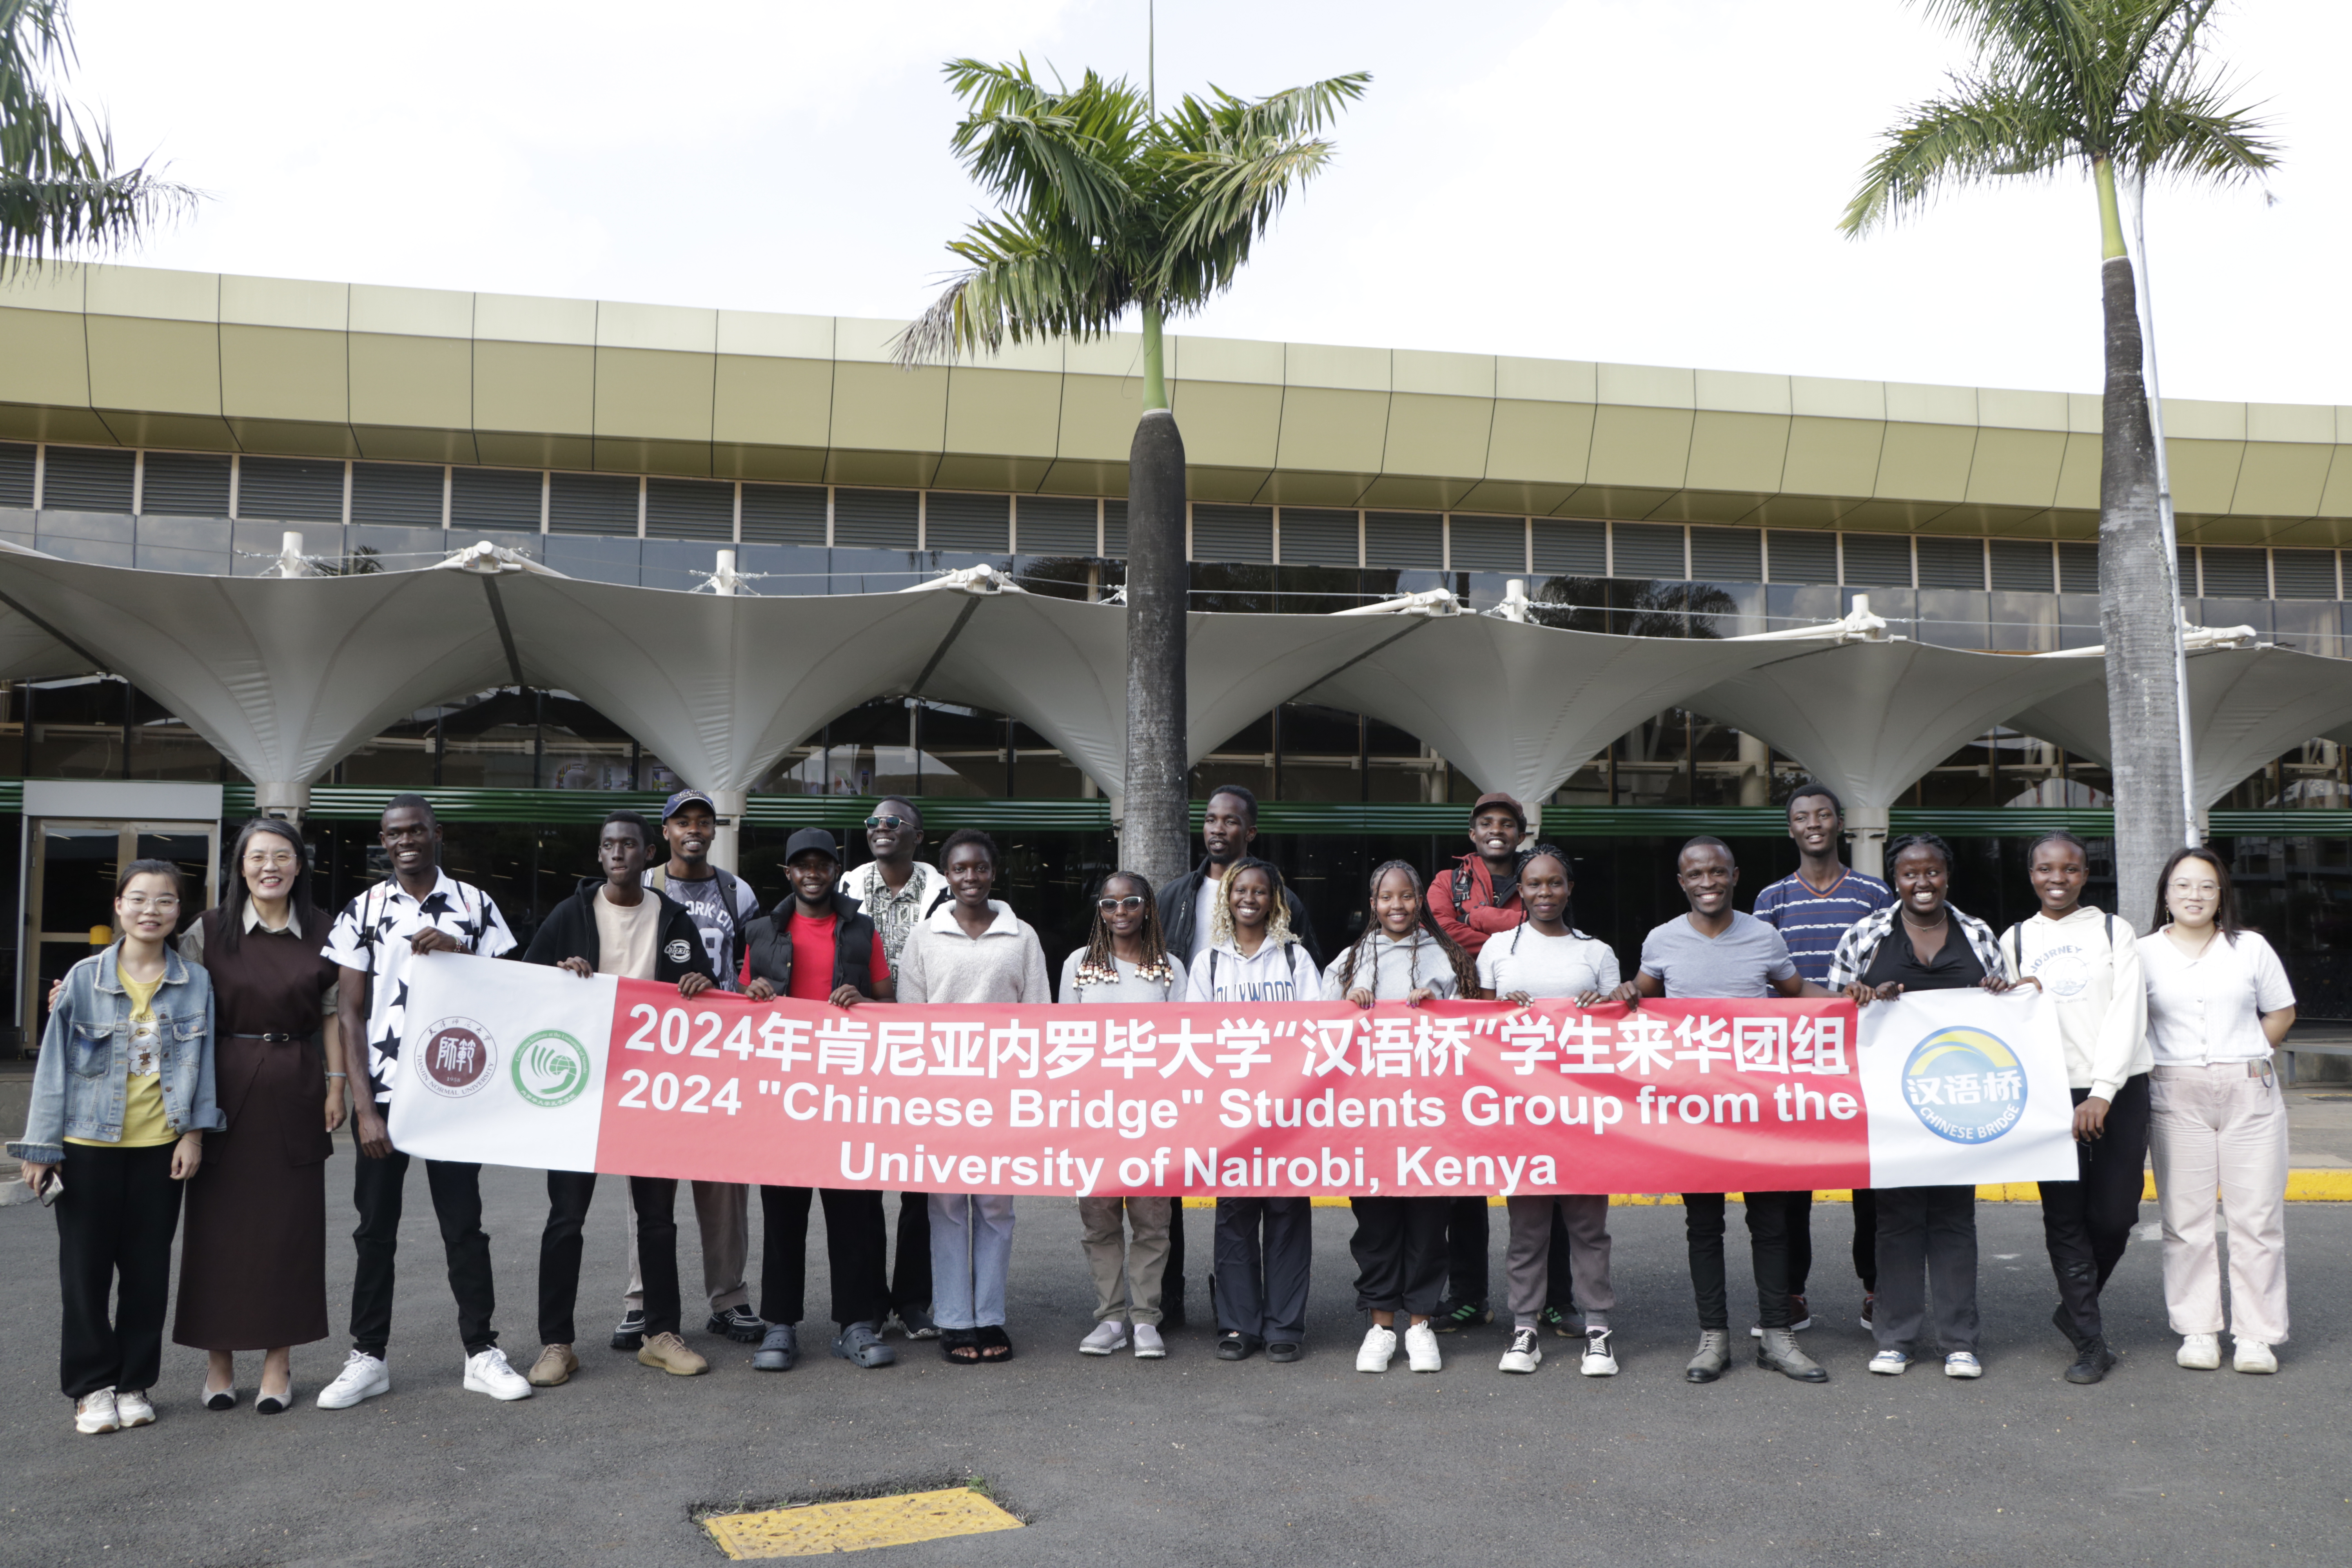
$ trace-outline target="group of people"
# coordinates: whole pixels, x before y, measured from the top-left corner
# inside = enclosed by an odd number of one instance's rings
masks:
[[[786,893],[770,906],[710,858],[718,814],[700,791],[673,795],[659,823],[617,810],[600,827],[597,871],[543,921],[519,958],[555,969],[835,1005],[1338,1001],[1418,1005],[1433,998],[1601,1001],[1843,995],[1865,1006],[1916,990],[2037,985],[2053,1005],[2076,1105],[2077,1179],[2041,1186],[2070,1382],[2098,1383],[2112,1367],[2100,1297],[2130,1237],[2151,1152],[2162,1213],[2164,1290],[2182,1367],[2216,1369],[2226,1328],[2240,1372],[2270,1373],[2287,1331],[2283,1226],[2287,1121],[2271,1057],[2294,1018],[2294,995],[2273,949],[2239,921],[2227,868],[2207,850],[2181,850],[2166,868],[2149,935],[2082,901],[2089,859],[2071,834],[2044,834],[2028,855],[2038,912],[1999,935],[1949,902],[1953,854],[1932,835],[1888,845],[1889,883],[1844,866],[1837,797],[1808,784],[1788,802],[1800,866],[1738,910],[1734,852],[1712,837],[1684,845],[1675,869],[1688,910],[1648,932],[1630,979],[1612,947],[1575,925],[1571,858],[1530,837],[1520,804],[1496,793],[1473,805],[1467,853],[1431,881],[1401,859],[1370,873],[1360,936],[1325,962],[1297,894],[1254,848],[1257,802],[1246,788],[1221,787],[1206,801],[1199,866],[1159,889],[1130,870],[1102,879],[1087,943],[1066,956],[1055,988],[1036,931],[993,892],[1002,858],[987,833],[959,828],[928,864],[918,804],[885,797],[864,822],[868,859],[849,872],[829,830],[802,829],[785,846]],[[265,1352],[254,1409],[276,1414],[294,1400],[289,1347],[326,1338],[325,1174],[336,1129],[351,1120],[356,1258],[348,1358],[316,1404],[341,1409],[388,1391],[394,1255],[409,1159],[388,1137],[413,963],[432,951],[514,956],[519,944],[491,897],[441,868],[442,828],[427,799],[397,795],[379,825],[390,871],[329,921],[311,904],[310,854],[293,826],[260,817],[240,833],[227,899],[183,929],[181,875],[168,861],[132,861],[117,879],[115,941],[75,967],[53,994],[25,1138],[7,1148],[58,1222],[63,1386],[83,1433],[152,1423],[176,1230],[186,1209],[173,1340],[209,1353],[202,1404],[235,1408],[238,1352]],[[891,1329],[964,1366],[1010,1360],[1005,1290],[1015,1211],[1006,1194],[900,1193],[894,1229],[881,1192],[761,1185],[759,1300],[748,1289],[749,1186],[693,1182],[710,1333],[752,1346],[754,1368],[781,1373],[799,1363],[812,1198],[824,1207],[835,1355],[864,1369],[892,1364]],[[1352,1197],[1360,1372],[1441,1369],[1440,1335],[1492,1321],[1486,1198]],[[1980,1375],[1973,1186],[1856,1191],[1853,1253],[1876,1373],[1897,1374],[1930,1348],[1952,1377]],[[551,1172],[539,1262],[539,1356],[519,1373],[500,1349],[478,1164],[425,1161],[463,1347],[463,1386],[507,1401],[564,1384],[580,1367],[575,1314],[594,1173]],[[1547,1334],[1580,1341],[1582,1374],[1616,1374],[1607,1196],[1533,1194],[1507,1200],[1505,1373],[1535,1373]],[[1103,1194],[1077,1200],[1096,1309],[1080,1353],[1159,1359],[1185,1317],[1185,1226],[1180,1199]],[[1311,1276],[1311,1199],[1219,1196],[1211,1281],[1218,1359],[1300,1359]],[[663,1373],[691,1376],[709,1363],[685,1341],[674,1179],[627,1177],[630,1272],[611,1346]],[[1745,1193],[1759,1366],[1810,1384],[1830,1376],[1807,1352],[1812,1192]],[[1724,1194],[1682,1194],[1700,1339],[1684,1376],[1713,1384],[1732,1365]],[[2231,1236],[2226,1319],[2216,1237],[2216,1189]]]

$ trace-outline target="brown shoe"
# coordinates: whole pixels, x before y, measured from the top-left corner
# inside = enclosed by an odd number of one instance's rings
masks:
[[[637,1354],[639,1363],[681,1376],[698,1375],[707,1371],[709,1363],[703,1356],[688,1348],[676,1332],[664,1331],[648,1337]]]
[[[529,1383],[536,1387],[554,1387],[567,1383],[571,1375],[580,1368],[580,1363],[569,1344],[548,1344],[526,1375]]]

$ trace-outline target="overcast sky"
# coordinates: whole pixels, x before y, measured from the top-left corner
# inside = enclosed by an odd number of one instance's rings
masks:
[[[1832,226],[1879,132],[1961,56],[1901,0],[1158,0],[1158,82],[1162,100],[1211,82],[1250,94],[1359,68],[1375,80],[1338,127],[1339,161],[1293,203],[1235,289],[1179,329],[1234,336],[2091,392],[2100,384],[2096,209],[2085,181],[2017,185],[1949,199],[1906,229],[1854,243]],[[154,154],[212,197],[196,216],[130,258],[151,265],[269,275],[900,319],[925,304],[979,196],[947,153],[956,112],[939,64],[964,54],[1143,76],[1146,0],[887,0],[671,5],[416,0],[394,7],[283,0],[79,0],[80,97],[109,110],[121,152]],[[2157,192],[2149,216],[2166,390],[2175,396],[2352,404],[2352,316],[2342,295],[2352,166],[2351,6],[2339,0],[2225,1],[2217,43],[2249,100],[2265,102],[2288,160],[2265,192]]]

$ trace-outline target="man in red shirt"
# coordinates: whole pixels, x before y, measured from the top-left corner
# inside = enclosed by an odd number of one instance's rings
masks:
[[[884,942],[856,900],[836,890],[841,868],[835,840],[825,828],[798,830],[786,844],[786,872],[794,892],[746,928],[741,977],[746,994],[755,1003],[783,996],[844,1008],[892,996]],[[824,1210],[835,1333],[832,1353],[867,1369],[893,1364],[896,1353],[880,1339],[880,1324],[887,1311],[887,1237],[880,1192],[818,1189]],[[752,1364],[760,1371],[788,1371],[799,1359],[797,1330],[803,1310],[807,1231],[812,1188],[761,1185],[763,1232],[761,1314],[768,1326]]]

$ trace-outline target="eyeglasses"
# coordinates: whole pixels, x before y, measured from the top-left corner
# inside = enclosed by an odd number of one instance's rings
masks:
[[[868,829],[878,828],[892,830],[912,825],[912,819],[893,815],[868,816],[862,825]]]
[[[1140,896],[1130,895],[1121,898],[1101,898],[1097,900],[1098,910],[1107,914],[1120,912],[1139,909],[1145,901]]]
[[[282,868],[295,864],[297,858],[291,850],[272,852],[248,852],[243,858],[244,867],[255,869]]]
[[[121,896],[118,901],[126,910],[136,911],[151,908],[159,912],[176,910],[183,901],[178,895],[150,895],[133,893]]]

